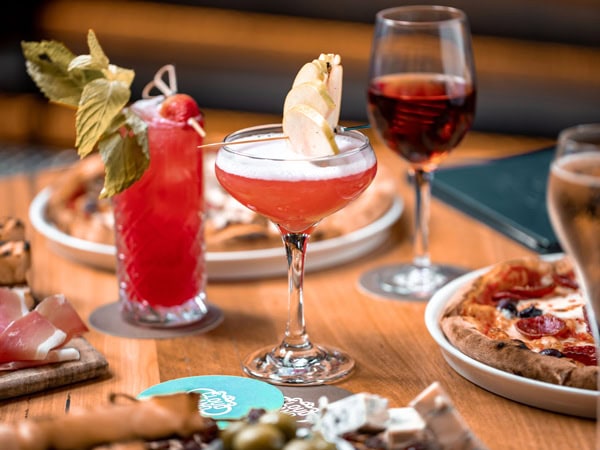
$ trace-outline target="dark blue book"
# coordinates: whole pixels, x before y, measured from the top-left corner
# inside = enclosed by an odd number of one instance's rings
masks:
[[[436,197],[482,222],[529,248],[542,254],[560,252],[561,248],[550,222],[546,205],[546,188],[550,165],[555,151],[553,146],[521,155],[497,159],[475,165],[441,168],[435,173],[432,185],[432,194]]]

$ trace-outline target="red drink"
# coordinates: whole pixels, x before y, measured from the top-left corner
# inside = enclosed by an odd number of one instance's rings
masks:
[[[138,182],[113,198],[114,206],[117,252],[117,271],[121,303],[124,314],[132,321],[164,326],[183,324],[197,320],[206,313],[204,289],[206,281],[203,228],[204,199],[203,194],[203,156],[197,147],[203,140],[194,129],[185,123],[168,120],[158,115],[158,106],[154,100],[137,102],[132,108],[147,122],[150,153],[150,166]]]
[[[262,214],[283,228],[284,232],[309,232],[313,226],[323,218],[342,208],[368,186],[376,174],[376,164],[365,171],[347,176],[333,179],[288,181],[284,180],[267,180],[253,179],[225,172],[216,167],[217,176],[220,182],[236,199],[249,208]]]
[[[420,74],[407,73],[380,76],[371,81],[368,92],[369,111],[375,123],[375,127],[380,133],[387,146],[412,164],[427,168],[435,168],[444,157],[459,143],[470,127],[473,120],[475,107],[475,92],[472,86],[466,83],[462,78],[438,74]]]
[[[331,154],[332,145],[324,139],[314,139],[309,156],[293,147],[295,140],[285,138],[282,125],[264,125],[241,130],[227,136],[225,145],[218,151],[215,163],[215,170],[218,181],[230,194],[245,206],[268,217],[279,229],[285,249],[288,273],[288,318],[284,336],[278,345],[261,348],[248,356],[243,364],[243,369],[248,375],[279,384],[318,384],[339,379],[348,375],[354,367],[354,361],[339,350],[312,344],[308,336],[304,314],[303,285],[306,252],[311,233],[321,219],[344,207],[366,189],[376,174],[377,159],[367,137],[355,131],[340,131],[334,135],[338,152]],[[311,127],[300,126],[292,132],[311,132]],[[310,156],[322,154],[328,156]]]
[[[340,155],[333,157],[329,163],[317,164],[304,160],[299,160],[297,154],[288,154],[287,143],[284,139],[252,145],[236,146],[235,151],[255,156],[242,157],[239,163],[221,154],[217,159],[215,170],[219,182],[231,195],[247,207],[267,217],[280,227],[284,233],[310,233],[316,224],[325,217],[344,207],[366,189],[376,174],[376,161],[374,156],[364,157],[358,153],[347,158]],[[346,151],[341,143],[341,155]],[[336,157],[340,163],[333,163]]]

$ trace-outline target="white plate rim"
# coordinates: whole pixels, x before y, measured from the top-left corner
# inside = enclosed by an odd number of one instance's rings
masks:
[[[68,235],[57,228],[45,219],[45,211],[47,203],[52,191],[52,187],[46,187],[35,196],[30,205],[29,216],[33,227],[48,239],[65,247],[80,251],[105,257],[114,257],[117,249],[112,245],[97,243]],[[325,240],[315,242],[310,244],[309,257],[312,263],[318,264],[320,269],[333,264],[337,261],[333,259],[326,264],[319,264],[319,255],[346,247],[356,243],[363,242],[387,230],[396,222],[403,212],[404,206],[403,200],[399,197],[395,196],[390,208],[379,218],[366,226],[344,235]],[[231,262],[241,263],[248,262],[259,262],[282,257],[284,253],[283,246],[270,248],[242,251],[220,252],[206,252],[206,264],[225,264]],[[356,254],[356,258],[371,249],[369,245],[361,247],[361,252]],[[230,278],[236,278],[234,274]]]
[[[449,364],[457,373],[480,387],[512,400],[532,406],[561,413],[591,418],[596,418],[596,401],[600,393],[589,390],[557,385],[523,377],[500,370],[482,363],[464,354],[450,343],[439,326],[439,320],[448,301],[459,290],[465,287],[477,277],[491,269],[492,265],[484,268],[473,271],[453,280],[434,294],[427,304],[425,311],[425,321],[426,327],[432,337],[440,347],[444,357]],[[544,255],[543,259],[551,259],[560,258],[562,254]],[[461,370],[456,367],[456,363],[467,366],[467,370]],[[491,384],[487,379],[487,375],[498,381]],[[522,394],[523,390],[529,393],[525,398]]]

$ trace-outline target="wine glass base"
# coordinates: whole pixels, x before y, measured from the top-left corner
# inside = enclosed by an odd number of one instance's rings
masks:
[[[350,375],[355,365],[354,360],[344,353],[333,348],[314,345],[306,352],[297,350],[284,352],[284,347],[265,347],[249,355],[244,362],[243,369],[246,374],[254,378],[260,379],[272,384],[281,385],[309,386],[326,384],[336,382]]]
[[[408,264],[398,264],[376,268],[363,274],[359,280],[359,287],[367,293],[390,299],[426,301],[439,289],[450,281],[468,272],[468,270],[459,267],[446,265],[434,265],[424,268]]]

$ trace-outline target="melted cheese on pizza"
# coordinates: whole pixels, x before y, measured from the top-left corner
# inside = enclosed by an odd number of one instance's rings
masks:
[[[576,345],[581,342],[581,336],[589,334],[589,329],[586,318],[585,311],[585,301],[580,292],[571,292],[564,296],[556,296],[543,299],[531,299],[519,301],[517,309],[523,311],[529,308],[534,308],[541,311],[541,314],[551,315],[564,321],[569,332],[561,333],[560,339],[552,335],[545,335],[538,338],[532,339],[522,333],[516,325],[519,318],[513,317],[508,313],[504,312],[501,314],[506,320],[504,326],[500,326],[509,338],[521,340],[526,343],[529,348],[535,351],[540,351],[547,348],[554,348],[560,350],[566,345]]]
[[[573,351],[589,353],[594,343],[586,313],[586,302],[573,277],[570,282],[564,278],[565,273],[551,270],[561,266],[542,265],[540,271],[534,271],[531,266],[517,264],[507,266],[499,266],[475,282],[472,289],[467,293],[459,311],[460,316],[474,325],[482,333],[493,340],[517,340],[523,343],[531,350],[537,352],[553,352],[557,356],[556,351],[571,355]]]

